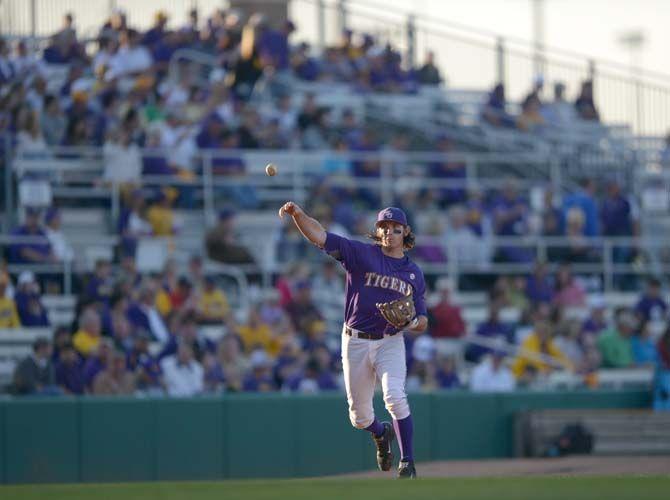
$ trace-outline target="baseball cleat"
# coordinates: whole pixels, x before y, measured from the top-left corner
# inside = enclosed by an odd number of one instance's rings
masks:
[[[403,461],[401,460],[399,464],[398,473],[398,479],[416,479],[416,470],[413,461]]]
[[[392,442],[395,438],[395,433],[392,425],[388,422],[382,422],[384,429],[384,431],[380,437],[372,436],[377,448],[377,460],[378,466],[381,471],[389,471],[393,464]]]

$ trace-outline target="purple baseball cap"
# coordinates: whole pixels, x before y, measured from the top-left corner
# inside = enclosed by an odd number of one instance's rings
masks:
[[[379,212],[377,216],[377,223],[385,221],[390,221],[398,223],[404,226],[408,225],[407,224],[407,219],[405,214],[403,210],[399,208],[395,207],[387,207]]]

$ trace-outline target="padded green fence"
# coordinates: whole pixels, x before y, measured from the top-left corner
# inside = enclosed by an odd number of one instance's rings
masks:
[[[373,446],[367,433],[353,429],[349,423],[344,395],[300,396],[242,394],[217,398],[175,399],[108,399],[104,398],[7,400],[0,402],[0,483],[93,482],[312,476],[370,469],[375,466]],[[520,410],[544,408],[637,408],[650,406],[650,394],[645,391],[586,391],[563,393],[478,394],[451,392],[411,395],[410,400],[415,421],[415,455],[418,460],[488,458],[513,456],[513,414]],[[374,403],[378,415],[387,418],[380,398]]]

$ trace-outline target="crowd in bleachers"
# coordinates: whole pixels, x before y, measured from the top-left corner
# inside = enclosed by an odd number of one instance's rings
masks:
[[[245,149],[331,149],[338,153],[384,151],[401,154],[413,147],[404,133],[383,137],[360,121],[352,108],[334,118],[313,93],[295,97],[290,90],[290,80],[348,83],[353,92],[413,93],[421,85],[437,85],[443,80],[430,55],[421,68],[403,68],[398,51],[368,35],[345,32],[340,43],[316,57],[308,45],[291,42],[294,26],[289,20],[274,28],[261,15],[244,19],[233,10],[216,12],[202,23],[194,10],[185,26],[169,29],[166,13],[157,13],[154,26],[144,33],[131,28],[120,10],[101,28],[94,50],[78,37],[71,16],[40,52],[20,40],[14,47],[0,38],[0,134],[9,134],[23,157],[50,158],[50,146],[102,146],[105,170],[98,183],[122,183],[122,207],[116,230],[123,239],[114,263],[100,259],[91,275],[76,284],[79,295],[74,325],[51,325],[40,295],[46,288],[59,286],[58,280],[22,272],[14,286],[4,270],[0,276],[0,328],[58,326],[52,339],[36,341],[33,354],[18,365],[11,388],[16,393],[189,395],[241,391],[312,392],[343,389],[336,331],[329,330],[321,305],[342,300],[342,276],[287,223],[276,242],[279,263],[291,263],[266,295],[252,303],[247,317],[236,316],[220,283],[203,272],[203,257],[195,254],[184,269],[169,260],[162,272],[150,275],[137,272],[135,258],[136,241],[147,236],[170,236],[179,231],[173,207],[191,207],[193,193],[185,187],[148,190],[139,183],[142,175],[177,175],[185,182],[199,174],[198,151]],[[603,257],[601,248],[586,238],[596,236],[633,236],[639,233],[637,206],[617,179],[596,180],[585,177],[575,192],[555,193],[547,188],[533,200],[510,179],[501,190],[466,189],[466,164],[449,156],[458,148],[453,138],[442,133],[428,146],[446,157],[428,164],[421,175],[463,182],[462,187],[404,188],[393,202],[406,210],[419,234],[432,237],[419,242],[412,256],[422,263],[441,264],[454,260],[481,271],[495,261],[532,265],[539,257],[532,248],[494,244],[495,237],[541,235],[567,237],[568,244],[548,246],[546,257],[551,264],[563,263],[555,277],[540,263],[531,274],[512,277],[463,275],[462,287],[491,288],[488,319],[468,326],[445,281],[432,282],[429,333],[406,336],[409,390],[469,387],[474,390],[506,390],[534,383],[540,375],[559,369],[573,371],[595,386],[592,375],[599,367],[627,367],[654,364],[670,370],[670,331],[657,331],[668,312],[657,282],[651,280],[635,309],[609,310],[573,275],[569,263],[600,263]],[[308,211],[336,233],[358,237],[370,231],[365,212],[379,208],[379,194],[364,187],[331,182],[341,177],[376,178],[381,172],[380,162],[335,156],[327,158],[308,198]],[[530,131],[575,120],[599,121],[590,82],[585,82],[575,104],[566,102],[562,84],[557,84],[553,102],[542,102],[542,82],[538,80],[515,116],[506,105],[503,85],[495,86],[480,115],[488,125]],[[44,239],[11,243],[5,256],[10,264],[44,264],[73,260],[73,250],[62,230],[59,209],[29,210],[12,235]],[[254,264],[254,254],[236,238],[235,211],[226,209],[202,242],[207,258],[229,264]],[[184,47],[215,57],[217,69],[206,77],[196,64],[179,62],[175,78],[169,78],[169,60]],[[243,186],[226,187],[222,195],[237,209],[255,209],[261,205],[252,188]],[[461,355],[475,367],[465,381],[451,342],[463,340],[468,332],[491,342],[466,344]],[[237,176],[246,171],[242,157],[215,159],[214,175]],[[645,255],[629,244],[613,248],[613,263],[632,263]],[[213,339],[202,332],[211,324],[220,325],[225,335]],[[254,95],[267,91],[271,105],[257,106]],[[168,149],[170,154],[140,154],[141,147]],[[504,313],[512,308],[521,314],[509,322]],[[508,351],[506,345],[521,346],[528,355]],[[573,314],[578,309],[589,311],[586,318]]]
[[[194,256],[186,270],[181,270],[170,260],[161,274],[142,276],[134,269],[132,258],[116,273],[107,261],[99,261],[79,298],[75,325],[57,328],[52,339],[38,339],[33,353],[17,366],[11,388],[17,394],[143,394],[180,396],[237,391],[282,391],[308,393],[342,389],[341,366],[337,331],[329,331],[321,308],[327,294],[341,297],[343,290],[342,275],[331,262],[312,267],[304,262],[294,266],[278,279],[275,286],[252,303],[247,317],[241,319],[232,313],[227,296],[213,277],[203,275],[201,258]],[[499,277],[490,293],[487,316],[476,325],[468,325],[461,309],[453,300],[449,280],[441,278],[429,292],[430,325],[427,334],[405,334],[409,390],[469,388],[473,390],[508,390],[533,384],[558,369],[581,375],[586,385],[597,386],[596,371],[601,368],[626,368],[646,366],[670,369],[670,330],[667,326],[668,310],[659,280],[651,279],[634,307],[611,309],[600,296],[587,294],[566,263],[553,278],[541,262],[529,277]],[[0,328],[20,325],[49,325],[34,275],[22,273],[15,290],[8,291],[9,280],[4,272],[0,281]],[[213,338],[202,333],[207,325],[219,325],[225,335]],[[462,379],[461,358],[474,366],[466,381]]]
[[[128,25],[124,13],[118,9],[100,31],[92,49],[90,41],[79,40],[72,16],[66,15],[62,29],[51,37],[47,46],[40,52],[21,39],[13,46],[0,37],[0,112],[2,128],[14,134],[20,150],[43,155],[47,146],[109,146],[126,153],[131,145],[174,148],[181,154],[163,160],[164,165],[143,165],[145,170],[166,169],[172,172],[191,168],[193,148],[318,148],[332,145],[329,110],[308,101],[301,112],[296,112],[290,90],[282,78],[296,78],[304,81],[347,82],[355,92],[413,92],[421,85],[439,83],[442,79],[430,56],[421,68],[402,69],[400,53],[389,45],[382,45],[370,35],[361,34],[359,43],[351,31],[345,31],[341,41],[318,57],[311,55],[309,44],[292,44],[291,36],[296,26],[288,20],[275,27],[262,15],[255,14],[245,21],[237,10],[216,11],[202,23],[196,10],[192,11],[187,25],[169,29],[165,12],[156,13],[155,25],[143,33]],[[189,49],[213,56],[216,67],[203,86],[202,69],[188,62],[178,64],[177,78],[168,78],[169,62],[179,49]],[[260,81],[268,81],[274,104],[261,110],[248,103]],[[355,147],[354,141],[349,140],[346,145]]]

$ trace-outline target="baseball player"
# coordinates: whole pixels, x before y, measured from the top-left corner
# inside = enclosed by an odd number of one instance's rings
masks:
[[[369,235],[374,241],[374,245],[351,240],[326,231],[318,221],[308,216],[296,203],[289,201],[280,208],[279,217],[289,214],[304,237],[340,262],[346,270],[346,294],[345,317],[342,333],[342,357],[350,420],[353,426],[370,432],[377,448],[377,462],[380,470],[389,471],[393,463],[392,442],[398,435],[401,458],[398,470],[398,478],[416,478],[412,446],[413,424],[405,391],[406,370],[405,349],[402,331],[424,332],[428,323],[424,298],[425,288],[423,273],[404,253],[414,245],[414,237],[403,210],[393,207],[386,208],[379,212],[373,233]],[[381,382],[385,406],[393,419],[393,424],[378,421],[373,412],[373,397],[377,377]]]

